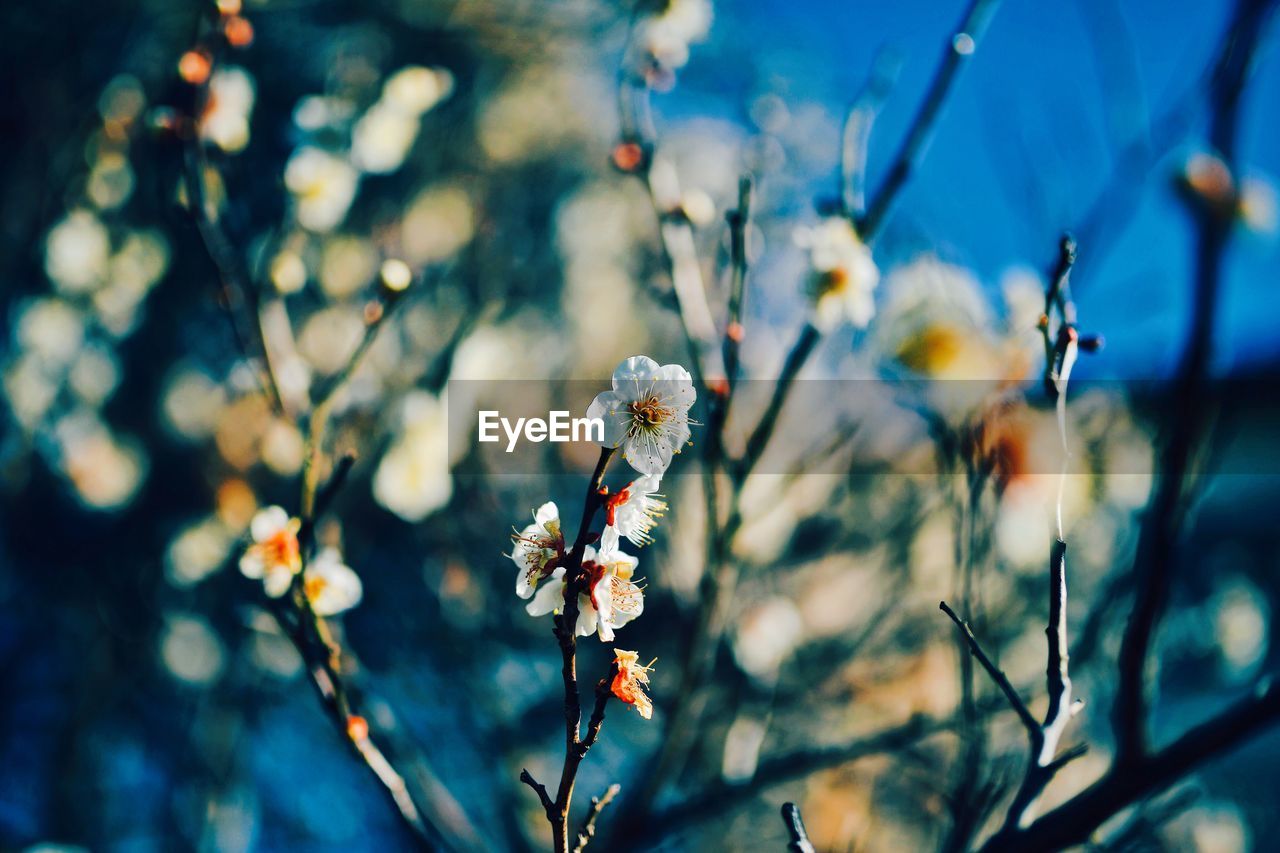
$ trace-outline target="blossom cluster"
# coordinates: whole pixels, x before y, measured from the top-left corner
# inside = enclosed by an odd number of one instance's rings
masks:
[[[587,417],[602,419],[605,425],[602,446],[618,451],[638,476],[611,495],[602,490],[605,525],[596,544],[583,547],[579,565],[573,565],[571,549],[567,547],[557,504],[548,501],[535,511],[533,522],[514,534],[511,558],[517,565],[516,592],[521,599],[532,599],[525,608],[532,617],[560,612],[564,605],[572,572],[581,571],[575,635],[597,634],[602,642],[613,642],[616,631],[642,614],[644,606],[643,586],[636,580],[638,558],[620,549],[623,538],[639,548],[653,542],[652,532],[667,507],[659,492],[661,480],[675,455],[691,440],[689,410],[697,398],[690,374],[680,365],[662,365],[642,355],[624,360],[613,373],[611,389],[598,395],[588,408]],[[614,694],[648,718],[653,708],[640,688],[647,683],[648,668],[635,665],[636,653],[616,650]]]

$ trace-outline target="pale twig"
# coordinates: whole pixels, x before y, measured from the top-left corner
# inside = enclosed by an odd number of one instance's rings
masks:
[[[895,52],[882,50],[873,63],[872,70],[864,87],[847,113],[841,134],[840,197],[843,214],[855,224],[865,213],[866,177],[867,155],[872,128],[888,96],[897,80],[901,66],[901,57]]]
[[[583,823],[577,834],[577,840],[572,853],[583,853],[590,841],[594,838],[596,830],[596,823],[602,810],[610,804],[620,790],[620,785],[615,783],[609,786],[601,796],[592,797],[588,811]]]

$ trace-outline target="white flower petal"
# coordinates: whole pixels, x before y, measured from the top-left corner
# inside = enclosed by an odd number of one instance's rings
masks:
[[[267,540],[287,527],[290,519],[288,513],[280,506],[269,506],[258,511],[254,516],[250,525],[250,532],[255,542],[261,542]]]

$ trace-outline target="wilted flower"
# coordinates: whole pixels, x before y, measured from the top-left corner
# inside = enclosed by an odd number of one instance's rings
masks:
[[[585,549],[582,564],[586,580],[584,588],[579,596],[579,613],[574,632],[581,637],[598,631],[601,641],[613,641],[615,630],[630,622],[643,612],[643,590],[632,579],[638,560],[618,550],[618,535],[612,528],[606,528],[599,552],[589,546]],[[556,568],[550,580],[525,608],[531,616],[540,616],[561,610],[565,594],[565,568]]]
[[[297,534],[300,527],[300,520],[290,517],[284,509],[278,506],[270,506],[259,511],[250,522],[250,531],[254,544],[250,546],[240,560],[240,570],[247,578],[263,580],[268,597],[279,598],[288,591],[294,575],[301,571],[301,557]]]
[[[611,685],[612,694],[625,704],[632,705],[639,714],[646,720],[651,718],[653,708],[651,700],[644,692],[649,683],[648,673],[652,670],[654,660],[648,666],[638,665],[638,652],[615,649],[615,664],[617,671]]]
[[[362,598],[362,584],[358,575],[344,563],[341,555],[335,548],[324,548],[306,567],[304,575],[304,590],[313,611],[319,616],[333,616],[356,606]]]
[[[565,547],[557,506],[554,502],[546,502],[534,512],[534,522],[512,537],[514,545],[510,556],[520,569],[516,583],[516,592],[520,598],[527,599],[532,596],[540,580],[552,574],[556,569],[556,564],[564,557]]]
[[[624,457],[633,468],[645,475],[661,475],[670,464],[673,454],[678,453],[690,438],[688,411],[697,398],[689,372],[677,364],[660,366],[647,356],[633,356],[620,364],[612,376],[612,390],[600,393],[588,408],[587,417],[604,419],[604,445],[622,448]]]
[[[656,475],[647,475],[632,482],[606,499],[606,524],[619,535],[626,538],[634,544],[641,547],[651,543],[653,539],[650,532],[667,508],[667,503],[654,494],[660,486],[660,478]]]
[[[879,282],[880,274],[869,249],[861,240],[848,219],[833,216],[825,219],[815,227],[797,230],[796,242],[809,250],[811,269],[809,284],[810,295],[814,302],[814,325],[825,332],[846,321],[859,328],[866,328],[875,313],[873,293]]]

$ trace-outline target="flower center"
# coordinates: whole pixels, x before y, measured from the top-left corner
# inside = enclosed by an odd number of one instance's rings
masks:
[[[657,396],[652,395],[642,400],[638,400],[629,404],[628,408],[633,418],[633,425],[637,428],[645,430],[651,430],[661,425],[673,416],[673,409],[663,406]]]
[[[267,564],[294,567],[299,562],[299,545],[296,537],[290,530],[282,530],[260,544],[264,560]]]

